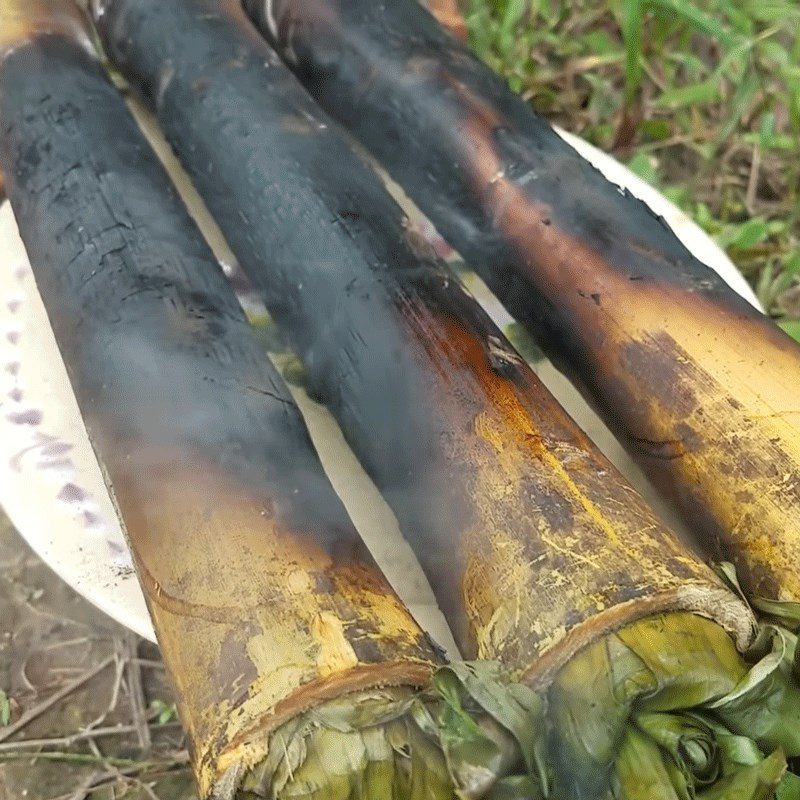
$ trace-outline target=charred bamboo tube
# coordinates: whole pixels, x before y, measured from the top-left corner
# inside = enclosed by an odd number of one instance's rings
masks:
[[[531,330],[560,367],[570,375],[665,494],[681,508],[713,559],[733,561],[751,597],[800,602],[800,418],[794,398],[800,377],[800,347],[732,291],[713,271],[698,261],[644,204],[604,179],[463,45],[455,40],[414,0],[376,4],[367,0],[245,0],[247,8],[317,101],[364,143],[519,320]]]
[[[504,636],[504,657],[521,669],[548,653],[553,664],[561,664],[598,631],[613,629],[639,615],[677,607],[702,611],[708,597],[720,602],[725,625],[745,642],[750,622],[715,580],[661,525],[563,412],[471,298],[408,232],[402,212],[365,165],[236,8],[218,0],[106,0],[98,17],[100,33],[111,59],[154,105],[160,123],[240,261],[301,356],[314,389],[336,412],[351,442],[416,537],[459,643],[469,655],[493,658],[492,629],[515,625],[505,598],[480,597],[487,569],[503,572],[515,605],[539,601],[530,591],[537,585],[558,586],[569,573],[586,575],[585,582],[553,595],[551,609],[521,615],[523,636]],[[577,571],[572,545],[599,558]],[[542,619],[541,632],[527,630],[533,617]],[[474,597],[465,603],[464,586],[474,585]],[[591,617],[593,632],[577,633]],[[567,550],[556,557],[553,543]]]
[[[113,61],[151,102],[165,131],[236,254],[302,358],[313,391],[327,401],[354,448],[390,502],[427,573],[462,651],[468,656],[501,660],[529,686],[551,687],[554,756],[562,765],[583,757],[581,771],[559,770],[574,796],[599,795],[617,772],[630,784],[641,743],[630,715],[649,691],[661,701],[649,710],[664,712],[670,723],[652,722],[665,741],[680,727],[670,712],[719,704],[719,717],[741,734],[746,726],[728,714],[736,688],[748,679],[773,698],[780,719],[762,723],[759,745],[800,749],[784,718],[795,710],[797,689],[787,676],[795,641],[781,649],[767,687],[751,675],[733,644],[748,645],[751,615],[659,521],[560,408],[477,305],[409,231],[401,211],[330,120],[313,103],[233,5],[209,0],[108,0],[95,12],[102,38]],[[578,714],[587,673],[598,686],[605,680],[613,722],[600,733]],[[772,762],[756,757],[750,774],[739,762],[708,780],[776,782],[783,770],[780,754]],[[502,797],[527,798],[547,795],[547,781],[537,787],[504,785]],[[692,790],[709,770],[683,761],[678,769]],[[482,797],[488,786],[463,780],[462,796]],[[656,744],[655,769],[675,762]],[[619,701],[615,679],[631,690]],[[598,670],[597,652],[614,656]],[[601,741],[587,752],[586,738]],[[750,694],[743,706],[759,707]],[[631,742],[617,754],[620,739]]]
[[[373,797],[419,797],[454,798],[441,748],[414,724],[410,710],[437,659],[436,652],[374,564],[323,471],[299,412],[256,340],[222,272],[118,94],[79,38],[58,23],[61,3],[1,3],[0,12],[4,51],[0,69],[0,162],[34,272],[93,443],[126,530],[190,742],[200,795],[224,800],[269,786],[280,797],[335,797],[354,781]],[[31,8],[53,11],[47,18],[27,17]]]

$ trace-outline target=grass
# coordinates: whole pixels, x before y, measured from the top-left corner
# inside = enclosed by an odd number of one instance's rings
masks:
[[[800,5],[794,0],[464,0],[473,47],[546,117],[614,154],[673,200],[717,240],[749,280],[768,313],[800,340]]]

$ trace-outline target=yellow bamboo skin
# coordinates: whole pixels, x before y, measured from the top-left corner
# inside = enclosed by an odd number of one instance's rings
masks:
[[[193,746],[192,756],[201,796],[208,796],[215,784],[233,764],[254,765],[266,755],[269,732],[289,718],[323,700],[370,686],[426,685],[435,656],[427,640],[379,572],[344,536],[342,552],[334,556],[318,545],[314,537],[278,521],[271,500],[227,479],[210,465],[172,461],[161,455],[136,464],[106,464],[158,636],[160,647],[178,695],[181,719]]]
[[[332,396],[346,392],[344,424],[356,420],[346,434],[359,440],[359,458],[373,466],[379,488],[386,494],[428,575],[464,657],[498,659],[533,683],[545,682],[579,648],[609,631],[646,616],[670,610],[690,610],[716,619],[743,648],[750,640],[754,620],[744,605],[721,585],[711,571],[661,524],[625,480],[586,438],[478,307],[447,274],[441,274],[423,249],[417,254],[420,268],[395,275],[398,287],[372,324],[396,331],[402,366],[392,365],[391,351],[380,352],[329,337],[324,319],[312,315],[313,300],[302,311],[306,334],[320,337],[318,363],[326,374],[342,375],[345,389],[330,387]],[[394,408],[397,396],[404,404],[397,420],[373,407]],[[363,377],[362,391],[347,383],[352,370]],[[239,250],[239,261],[255,276],[259,269]],[[370,342],[372,330],[361,328],[351,339]],[[409,473],[402,478],[391,469],[398,463]],[[370,283],[372,296],[384,296],[381,288]],[[307,125],[301,129],[311,139],[317,129]],[[385,452],[387,441],[400,452]],[[421,244],[409,234],[411,248]],[[350,357],[339,355],[352,344]],[[299,266],[293,279],[302,280]]]
[[[595,335],[585,344],[601,369],[593,374],[591,382],[625,414],[616,417],[622,436],[662,489],[680,502],[694,527],[699,529],[712,556],[734,561],[747,591],[758,597],[799,602],[800,598],[800,416],[793,395],[800,384],[800,355],[795,347],[768,323],[722,308],[697,295],[669,286],[631,287],[631,282],[606,273],[596,287],[601,298],[599,307],[571,300],[571,313],[590,318]]]
[[[733,560],[749,594],[772,599],[800,602],[800,412],[794,398],[800,383],[800,348],[771,322],[742,306],[731,306],[675,282],[635,281],[550,222],[551,209],[530,201],[517,187],[500,176],[502,164],[489,145],[485,126],[496,121],[477,117],[472,130],[475,176],[485,192],[486,202],[496,209],[495,223],[537,274],[537,284],[547,289],[545,296],[570,320],[591,369],[582,377],[592,397],[600,398],[608,419],[660,487],[680,504],[712,557]]]
[[[460,486],[441,505],[434,526],[450,526],[447,536],[459,564],[453,590],[458,592],[464,628],[453,625],[458,615],[439,597],[460,645],[468,657],[497,659],[540,687],[581,647],[614,629],[647,616],[671,610],[689,610],[716,620],[745,648],[753,633],[753,618],[741,602],[719,584],[711,570],[658,520],[644,502],[568,416],[507,343],[497,337],[481,338],[467,320],[417,306],[408,309],[408,334],[417,349],[420,371],[429,375],[431,406],[444,419],[443,463],[458,466]]]
[[[627,391],[639,402],[626,423],[625,434],[661,487],[678,499],[703,536],[713,555],[734,561],[747,591],[758,598],[800,602],[800,415],[794,397],[800,384],[800,352],[768,322],[742,316],[689,293],[668,287],[657,287],[632,299],[616,292],[602,321],[609,337],[618,334],[613,346],[597,356],[604,369],[597,377],[607,386],[607,393]],[[645,368],[670,391],[643,397],[636,379]],[[625,307],[626,331],[615,325],[615,312]],[[638,309],[634,321],[630,309]]]

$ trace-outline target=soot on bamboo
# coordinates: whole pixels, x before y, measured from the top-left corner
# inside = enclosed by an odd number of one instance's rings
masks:
[[[800,375],[800,347],[692,255],[667,226],[646,205],[607,180],[567,144],[462,43],[453,38],[416,0],[400,0],[382,5],[363,0],[271,0],[247,0],[244,5],[317,101],[369,148],[435,225],[588,397],[663,492],[680,507],[712,559],[733,561],[753,600],[800,601],[800,419],[794,399]]]
[[[259,344],[222,271],[116,90],[71,30],[33,27],[5,53],[0,72],[0,163],[25,246],[89,434],[123,523],[186,728],[201,796],[229,800],[243,774],[268,754],[271,731],[326,701],[375,687],[426,685],[437,657],[433,647],[389,586],[358,535],[323,470],[296,405]]]
[[[691,609],[717,618],[744,644],[752,631],[750,615],[670,533],[566,415],[473,300],[408,230],[406,219],[372,172],[360,161],[334,123],[320,111],[241,14],[210,0],[191,3],[111,0],[98,24],[113,61],[155,106],[158,118],[237,256],[306,365],[314,391],[329,404],[349,440],[396,512],[428,575],[465,656],[496,657],[518,670],[546,677],[588,641],[637,617],[675,608]]]

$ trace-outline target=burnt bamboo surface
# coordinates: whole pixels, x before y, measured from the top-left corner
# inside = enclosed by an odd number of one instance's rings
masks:
[[[268,733],[277,724],[324,699],[365,687],[426,684],[435,652],[370,557],[324,473],[297,408],[253,334],[217,262],[172,187],[162,167],[93,56],[65,29],[24,28],[21,21],[0,65],[0,166],[33,270],[94,447],[126,532],[188,735],[202,797],[231,768],[256,762],[266,753]],[[9,32],[3,23],[10,4],[1,3],[0,31]]]
[[[312,390],[328,403],[352,446],[395,511],[427,574],[464,655],[501,659],[533,680],[543,679],[581,646],[609,629],[649,614],[676,608],[690,609],[717,619],[744,644],[750,633],[750,616],[699,560],[677,541],[563,411],[471,297],[408,229],[405,217],[370,169],[364,166],[334,122],[318,108],[234,4],[209,0],[110,0],[96,17],[104,44],[114,63],[151,103],[164,130],[239,259],[306,365]]]
[[[372,152],[509,309],[531,330],[559,367],[573,379],[661,490],[681,508],[711,558],[732,560],[753,596],[800,601],[800,417],[795,398],[800,380],[800,347],[731,289],[716,273],[693,257],[664,222],[630,194],[612,184],[562,140],[530,107],[414,0],[400,0],[379,4],[365,0],[244,0],[251,14],[316,100]]]

